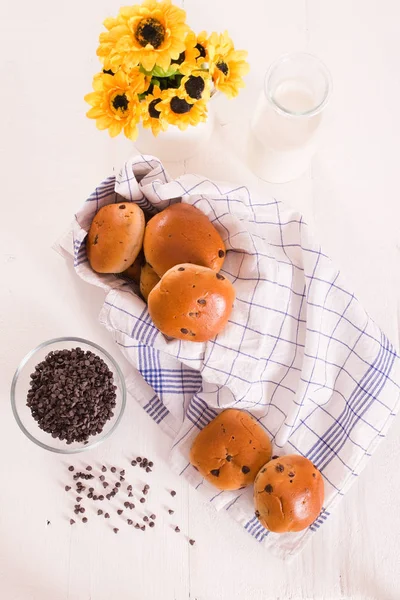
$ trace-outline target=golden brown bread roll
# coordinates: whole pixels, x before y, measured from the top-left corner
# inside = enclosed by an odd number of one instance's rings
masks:
[[[226,325],[230,315],[235,297],[235,291],[230,281],[220,274],[208,268],[191,264],[180,264],[167,271],[158,284],[153,288],[148,297],[148,307],[150,315],[156,327],[163,333],[168,336],[186,341],[199,342],[207,341],[215,337]]]
[[[190,452],[190,462],[201,474],[208,481],[221,490],[235,490],[249,485],[254,482],[256,475],[263,464],[271,459],[271,443],[265,431],[249,413],[234,409],[227,409],[220,414],[212,421],[197,435]]]
[[[165,274],[167,270],[178,264],[185,263],[191,263],[211,268],[215,271],[219,271],[224,261],[225,253],[225,246],[219,234],[206,215],[194,206],[183,203],[178,203],[170,206],[153,217],[147,224],[144,239],[144,249],[146,260],[153,268],[160,277]]]
[[[256,478],[254,486],[254,496],[256,515],[264,527],[276,533],[301,531],[310,525],[318,516],[322,508],[324,497],[324,487],[322,475],[314,465],[305,457],[298,455],[288,455],[272,460],[261,469]]]
[[[139,284],[140,281],[141,271],[144,259],[144,255],[141,251],[132,265],[122,272],[122,276],[123,275],[133,280]]]
[[[143,297],[147,302],[148,296],[151,291],[158,283],[160,279],[156,273],[147,262],[141,269],[140,280],[140,291]]]
[[[101,273],[121,273],[129,266],[133,264],[142,246],[145,225],[143,211],[135,203],[124,202],[116,204],[110,204],[101,208],[93,219],[87,238],[86,246],[89,262],[94,271]]]

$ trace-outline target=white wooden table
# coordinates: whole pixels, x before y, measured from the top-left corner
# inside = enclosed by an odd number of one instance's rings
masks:
[[[138,452],[152,457],[157,466],[152,476],[152,506],[158,514],[157,528],[146,533],[122,531],[116,536],[92,517],[86,526],[69,527],[64,486],[67,460],[38,449],[21,434],[13,420],[9,402],[9,388],[14,369],[24,354],[42,340],[63,335],[78,335],[104,345],[128,367],[97,320],[104,293],[85,285],[50,247],[69,222],[74,211],[99,182],[132,152],[132,143],[99,134],[85,116],[84,98],[96,68],[95,49],[102,19],[118,11],[118,0],[91,0],[56,3],[46,0],[7,2],[3,5],[0,25],[1,119],[0,161],[2,173],[0,236],[1,283],[0,290],[0,596],[2,600],[182,600],[353,599],[396,600],[400,599],[399,418],[350,493],[300,556],[287,564],[271,556],[225,515],[216,513],[169,471],[166,460],[169,445],[146,414],[131,401],[118,432],[104,445],[73,462],[126,464],[127,458]],[[197,30],[228,30],[239,48],[248,48],[252,68],[246,89],[237,101],[219,103],[219,121],[210,151],[182,164],[166,165],[172,175],[195,171],[216,179],[239,181],[273,195],[302,211],[327,252],[346,275],[349,284],[369,312],[399,348],[400,253],[399,150],[400,131],[399,6],[397,0],[338,0],[331,2],[316,0],[183,0],[190,24]],[[256,180],[242,160],[250,115],[267,66],[282,53],[302,49],[316,54],[330,67],[335,85],[323,144],[309,172],[299,181],[274,187]],[[165,510],[170,486],[179,492],[173,502],[182,535],[172,532]],[[196,538],[196,546],[190,548],[186,535]]]

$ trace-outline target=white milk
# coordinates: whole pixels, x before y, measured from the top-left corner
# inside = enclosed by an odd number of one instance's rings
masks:
[[[252,119],[248,150],[248,158],[251,168],[258,176],[267,181],[278,183],[289,181],[298,177],[306,171],[315,152],[317,140],[317,131],[321,121],[321,113],[310,116],[302,114],[313,110],[318,103],[311,90],[302,79],[288,79],[278,84],[273,94],[273,102],[267,99],[264,92],[261,94]]]

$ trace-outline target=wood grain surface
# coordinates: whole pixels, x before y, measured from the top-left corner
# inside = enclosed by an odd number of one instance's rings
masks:
[[[118,0],[91,0],[56,3],[45,0],[4,1],[0,23],[1,123],[0,161],[2,177],[0,233],[1,284],[0,295],[0,600],[345,600],[398,600],[400,596],[400,528],[399,493],[400,422],[399,418],[357,482],[299,557],[285,563],[269,555],[233,521],[204,504],[198,495],[168,469],[168,443],[151,419],[132,401],[116,434],[96,450],[73,459],[75,465],[117,464],[126,467],[132,455],[143,454],[155,461],[148,504],[157,514],[157,527],[144,533],[122,527],[115,536],[109,525],[90,512],[88,525],[69,526],[70,503],[64,490],[69,460],[38,449],[19,432],[10,410],[9,391],[12,375],[23,354],[43,340],[62,335],[79,335],[101,344],[118,357],[126,373],[130,369],[97,321],[104,293],[83,283],[50,246],[68,225],[75,210],[99,182],[135,150],[131,142],[102,135],[86,117],[84,99],[97,66],[95,51],[102,20],[118,11]],[[242,95],[234,102],[219,98],[215,105],[218,123],[209,149],[188,162],[166,165],[172,176],[194,171],[212,178],[242,182],[268,196],[272,194],[303,212],[326,252],[340,268],[359,299],[398,349],[399,345],[400,254],[399,149],[400,132],[399,5],[395,0],[250,0],[186,0],[182,3],[194,30],[228,30],[239,48],[248,48],[252,68]],[[248,124],[268,65],[282,53],[301,50],[315,53],[330,67],[335,89],[327,114],[323,142],[309,172],[296,182],[274,187],[258,180],[246,166],[245,152]],[[139,486],[139,474],[130,467],[129,475]],[[188,535],[196,540],[195,546],[188,545]],[[178,492],[174,499],[168,493],[172,487]],[[173,504],[174,516],[165,511]],[[179,524],[180,535],[172,530]]]

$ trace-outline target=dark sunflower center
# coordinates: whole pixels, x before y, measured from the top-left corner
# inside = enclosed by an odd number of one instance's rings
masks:
[[[129,102],[125,94],[117,94],[112,101],[112,105],[113,107],[116,111],[120,110],[124,113],[128,108]]]
[[[155,108],[158,103],[161,102],[161,99],[154,99],[149,103],[148,110],[150,117],[157,119],[159,118],[160,112],[160,111]]]
[[[109,69],[107,70],[103,69],[103,73],[106,74],[112,75],[113,77],[114,73],[113,71]]]
[[[153,18],[145,18],[140,21],[138,25],[135,33],[135,37],[139,44],[144,47],[148,44],[152,45],[154,49],[158,49],[164,41],[165,37],[165,29],[163,25],[157,20]]]
[[[185,61],[186,55],[184,50],[183,52],[181,52],[178,58],[174,60],[170,61],[174,64],[178,64],[178,65],[182,64]]]
[[[217,63],[216,62],[216,66],[226,77],[228,74],[229,70],[228,66],[225,61],[221,61]]]
[[[206,57],[206,53],[205,49],[203,45],[199,43],[197,43],[195,47],[199,51],[200,55],[200,57],[204,58]]]
[[[205,87],[205,83],[203,78],[199,76],[190,76],[186,82],[184,87],[189,97],[198,100],[201,98]]]
[[[187,113],[191,110],[192,106],[192,105],[187,102],[187,101],[176,96],[171,99],[170,106],[172,111],[177,114],[183,114]]]

